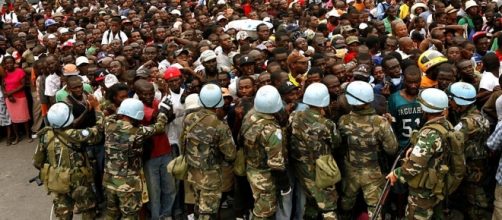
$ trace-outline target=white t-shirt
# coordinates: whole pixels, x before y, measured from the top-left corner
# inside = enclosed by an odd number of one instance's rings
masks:
[[[18,19],[16,14],[13,12],[9,12],[11,13],[7,13],[1,16],[1,21],[5,23],[11,23],[13,24],[18,23]]]
[[[493,88],[499,85],[499,79],[490,72],[486,72],[486,70],[482,75],[479,86],[480,89],[484,89],[488,91],[493,91]]]
[[[495,104],[496,108],[496,112],[498,117],[498,121],[501,121],[502,119],[502,96],[499,96],[496,100]]]
[[[173,111],[175,115],[176,118],[171,122],[166,127],[170,144],[179,144],[179,138],[181,134],[185,109],[184,111],[184,106],[180,101],[182,93],[183,95],[184,89],[180,87],[180,91],[179,94],[173,93],[175,92],[170,91],[171,96],[171,101],[173,105]]]
[[[57,91],[60,90],[61,86],[61,84],[60,77],[56,74],[54,73],[46,77],[45,84],[45,90],[44,95],[49,96],[55,96]]]
[[[100,44],[108,44],[112,41],[116,39],[119,40],[121,40],[122,43],[125,43],[128,39],[127,35],[122,31],[119,32],[119,34],[115,34],[115,36],[110,30],[106,30],[108,31],[105,31],[102,38],[102,43]]]

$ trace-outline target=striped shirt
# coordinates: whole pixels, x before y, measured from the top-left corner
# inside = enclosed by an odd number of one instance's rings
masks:
[[[487,140],[487,147],[492,150],[501,150],[502,146],[502,121],[499,121],[494,132],[493,132]],[[497,183],[502,186],[502,157],[500,158],[497,170],[496,177]]]

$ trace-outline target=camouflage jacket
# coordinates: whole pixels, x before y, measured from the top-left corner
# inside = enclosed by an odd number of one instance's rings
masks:
[[[236,149],[230,129],[226,123],[218,118],[215,112],[207,109],[202,109],[186,116],[184,120],[183,130],[180,139],[181,150],[186,154],[188,164],[192,167],[204,170],[219,170],[223,160],[231,162],[235,159]]]
[[[352,111],[348,114],[341,117],[338,124],[341,137],[348,142],[347,154],[344,161],[354,167],[363,168],[372,168],[379,167],[378,160],[378,151],[384,150],[388,154],[393,155],[397,150],[398,143],[390,124],[384,117],[377,115],[373,108],[356,111]]]
[[[160,113],[156,123],[149,126],[134,127],[130,122],[117,119],[117,115],[113,115],[106,117],[105,124],[105,153],[104,184],[107,188],[118,191],[124,192],[141,191],[141,187],[140,172],[142,168],[142,162],[143,144],[144,140],[156,134],[164,131],[167,120],[167,117],[162,113]]]
[[[423,128],[419,130],[418,134],[417,143],[413,147],[413,149],[408,159],[404,161],[401,167],[395,169],[394,172],[401,182],[405,182],[409,181],[414,177],[420,174],[430,168],[436,167],[435,159],[439,157],[443,154],[445,142],[447,140],[442,140],[441,134],[437,130],[426,127],[428,125],[437,123],[442,125],[446,128],[450,128],[451,126],[445,117],[439,117],[434,119],[430,120],[425,123]]]
[[[273,115],[256,112],[255,113],[244,118],[240,132],[240,135],[243,140],[247,169],[259,170],[263,172],[268,172],[271,170],[285,170],[285,161],[282,132],[281,128],[277,122]]]
[[[290,155],[291,161],[296,173],[300,177],[305,177],[311,179],[315,179],[315,162],[320,155],[332,154],[334,148],[338,146],[339,142],[339,135],[335,123],[321,115],[320,110],[310,109],[304,110],[306,111],[293,112],[289,118],[288,135],[290,138]]]
[[[472,160],[485,159],[487,156],[487,152],[484,146],[484,144],[490,133],[489,121],[477,110],[475,106],[471,106],[473,107],[470,109],[461,116],[460,121],[455,127],[455,129],[460,131],[464,134],[465,142],[465,156],[467,161]]]
[[[87,166],[84,155],[86,153],[81,144],[86,143],[91,145],[94,144],[99,143],[102,138],[102,126],[104,117],[102,112],[95,111],[96,117],[97,119],[96,126],[85,129],[54,129],[50,127],[46,127],[37,134],[40,138],[33,159],[33,164],[37,169],[41,169],[44,163],[48,163],[52,166],[57,166],[74,169]]]
[[[180,144],[182,151],[186,156],[188,167],[188,174],[187,181],[193,184],[198,188],[209,190],[219,190],[222,185],[222,166],[226,165],[228,166],[227,162],[234,162],[236,155],[236,149],[230,129],[227,123],[219,119],[215,112],[203,108],[186,116],[183,122],[183,129],[180,138]]]

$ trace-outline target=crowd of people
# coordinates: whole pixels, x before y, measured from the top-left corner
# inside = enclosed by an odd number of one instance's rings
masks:
[[[0,21],[0,136],[10,148],[24,140],[37,143],[34,164],[53,200],[53,211],[59,219],[72,219],[75,212],[85,219],[94,219],[101,215],[108,219],[444,219],[502,219],[502,162],[498,165],[502,143],[502,94],[500,78],[502,55],[502,1],[470,0],[388,0],[378,1],[356,0],[249,0],[149,1],[116,0],[94,1],[11,0],[3,4]]]

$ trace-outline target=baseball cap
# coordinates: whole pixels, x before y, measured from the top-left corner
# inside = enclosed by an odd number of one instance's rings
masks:
[[[64,17],[64,16],[61,12],[57,12],[53,14],[55,15],[51,16],[55,18],[58,17]]]
[[[206,62],[217,58],[216,53],[212,50],[205,50],[205,51],[201,53],[200,57],[200,61],[202,62]]]
[[[349,45],[353,43],[360,43],[359,39],[357,38],[359,37],[354,36],[350,36],[346,38],[346,44]]]
[[[280,85],[278,90],[281,95],[284,95],[296,89],[297,89],[297,87],[293,85],[294,84],[289,81],[284,81],[286,82],[281,83],[281,85]]]
[[[459,10],[455,8],[450,4],[451,5],[447,5],[449,6],[445,8],[445,13],[449,14],[453,13],[457,13],[458,11]]]
[[[149,69],[145,68],[141,68],[136,71],[136,76],[147,78],[150,76],[151,72]]]
[[[46,28],[53,25],[57,24],[59,23],[52,19],[47,19],[44,24],[45,24],[45,26]]]
[[[179,49],[175,51],[175,55],[176,57],[181,55],[182,53],[186,53],[184,54],[189,55],[189,51],[186,49],[183,48]]]
[[[289,55],[287,59],[287,63],[289,64],[297,62],[304,62],[309,61],[309,58],[300,53],[299,51],[295,50]]]
[[[356,30],[357,29],[355,29],[350,25],[345,25],[341,27],[341,33],[343,33],[341,34],[346,33]]]
[[[189,95],[185,98],[185,102],[184,106],[185,110],[195,109],[201,107],[202,107],[199,102],[199,95],[195,93]]]
[[[483,37],[487,36],[487,33],[483,31],[479,31],[475,33],[472,38],[472,41],[475,42],[479,39]]]
[[[173,15],[181,16],[181,12],[177,9],[175,9],[171,11],[170,14]]]
[[[105,81],[104,83],[107,88],[109,88],[119,82],[116,76],[112,74],[107,74],[105,77],[104,81]]]
[[[63,75],[66,76],[71,76],[78,75],[79,73],[79,72],[76,65],[72,64],[66,64],[65,66],[64,64],[63,71]]]
[[[334,8],[326,14],[326,17],[332,17],[330,16],[336,17],[340,17],[340,15],[336,9]]]
[[[71,41],[67,41],[62,44],[61,48],[72,47],[73,47],[73,43]]]
[[[246,31],[239,31],[236,35],[236,40],[244,40],[251,37],[249,35]]]
[[[89,60],[88,58],[84,56],[81,56],[77,58],[76,61],[76,66],[78,67],[84,64],[89,64]]]
[[[229,20],[223,15],[219,15],[216,20],[218,22],[224,19],[227,20]]]
[[[167,80],[171,79],[175,77],[179,77],[181,76],[181,72],[178,68],[174,67],[168,67],[164,73],[164,79]]]
[[[241,66],[247,64],[254,64],[255,62],[254,58],[252,56],[246,55],[244,55],[240,57],[239,62],[239,63]]]
[[[70,32],[70,29],[63,27],[61,28],[59,28],[58,32],[61,34],[65,34]]]
[[[101,81],[105,79],[106,73],[105,69],[100,69],[96,71],[95,74],[95,80],[97,81]]]

